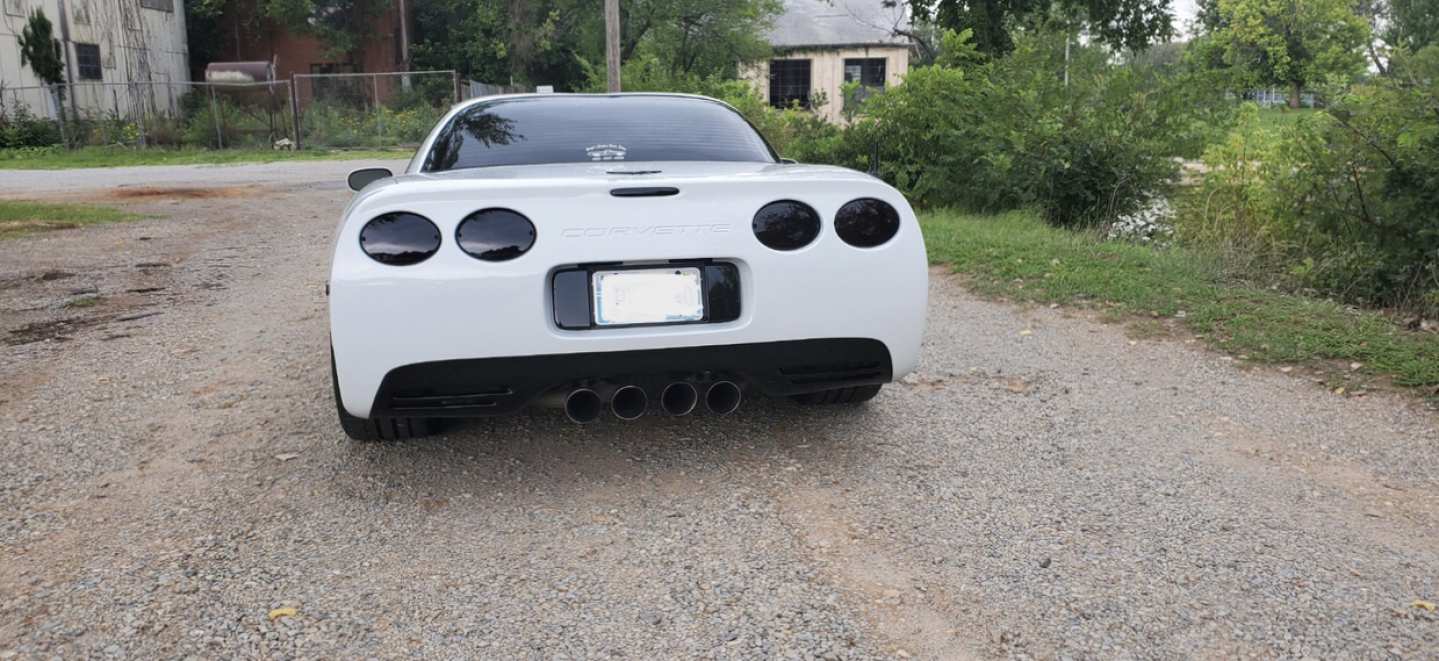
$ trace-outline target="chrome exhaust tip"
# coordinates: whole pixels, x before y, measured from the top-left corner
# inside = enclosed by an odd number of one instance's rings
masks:
[[[575,423],[584,424],[593,422],[599,418],[603,410],[603,402],[597,392],[587,388],[577,388],[569,393],[564,400],[564,410],[568,418]]]
[[[742,396],[740,388],[735,383],[728,381],[717,381],[710,385],[705,394],[705,402],[709,412],[720,415],[728,414],[737,410],[741,402]]]
[[[615,416],[624,420],[636,420],[644,414],[648,404],[646,392],[641,388],[634,385],[627,385],[616,389],[612,397],[610,407]]]
[[[698,401],[698,393],[695,387],[687,382],[674,382],[665,387],[661,395],[661,409],[667,414],[673,416],[683,416],[689,414],[696,408]]]

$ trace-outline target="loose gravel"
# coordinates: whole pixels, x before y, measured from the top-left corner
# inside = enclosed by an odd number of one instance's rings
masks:
[[[323,285],[334,221],[348,194],[333,177],[252,174],[189,182],[193,185],[261,184],[263,196],[127,201],[162,218],[0,242],[0,335],[0,370],[0,657],[103,657],[778,658],[1439,657],[1439,615],[1422,607],[1439,596],[1439,429],[1435,416],[1399,396],[1338,397],[1308,382],[1173,340],[1135,341],[1084,314],[979,301],[947,275],[934,275],[923,369],[862,407],[833,409],[751,400],[736,415],[573,425],[551,410],[463,424],[438,437],[404,444],[353,444],[339,431],[330,394]],[[100,303],[76,309],[67,300],[97,294]],[[61,194],[104,196],[104,190],[66,188]]]

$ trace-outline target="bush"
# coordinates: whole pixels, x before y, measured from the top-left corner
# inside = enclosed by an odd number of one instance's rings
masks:
[[[1064,83],[1063,41],[1048,35],[1030,35],[1020,39],[1012,56],[983,63],[964,48],[965,36],[950,34],[945,36],[945,56],[934,66],[911,70],[903,85],[865,100],[861,118],[848,133],[850,153],[863,153],[865,144],[879,147],[882,175],[921,204],[995,211],[1035,205],[1051,224],[1069,227],[1094,226],[1139,209],[1168,187],[1175,173],[1176,137],[1192,134],[1193,114],[1174,98],[1185,98],[1171,78],[1146,75],[1133,67],[1114,67],[1100,49],[1079,48],[1069,63],[1069,84]]]
[[[1247,108],[1236,130],[1204,155],[1209,174],[1178,224],[1182,240],[1219,247],[1258,266],[1282,273],[1299,283],[1357,301],[1439,311],[1439,193],[1439,85],[1439,47],[1396,60],[1394,75],[1376,78],[1336,98],[1326,112],[1305,117],[1286,128],[1264,132],[1256,108]]]
[[[0,149],[43,147],[61,144],[62,135],[57,122],[33,116],[24,104],[17,103],[13,107],[4,105],[3,95],[0,95]]]

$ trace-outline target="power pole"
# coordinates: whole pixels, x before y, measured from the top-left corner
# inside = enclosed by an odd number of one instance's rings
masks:
[[[620,60],[620,27],[619,0],[605,0],[604,10],[606,33],[606,52],[608,83],[608,92],[615,93],[621,91]]]

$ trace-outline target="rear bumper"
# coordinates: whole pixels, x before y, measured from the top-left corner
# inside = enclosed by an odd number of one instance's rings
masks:
[[[513,413],[550,391],[593,384],[640,385],[655,400],[665,384],[680,380],[731,380],[770,396],[783,396],[851,386],[886,383],[894,378],[890,353],[883,343],[873,339],[831,338],[696,347],[448,360],[414,364],[393,369],[384,376],[371,408],[371,416],[470,417]]]

